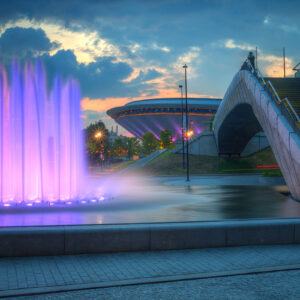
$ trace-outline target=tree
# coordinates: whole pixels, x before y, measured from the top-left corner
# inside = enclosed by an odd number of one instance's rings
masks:
[[[213,130],[213,124],[215,116],[216,115],[212,116],[209,122],[209,126],[210,130]]]
[[[172,135],[170,130],[168,129],[163,130],[165,131],[161,130],[160,133],[160,140],[161,144],[164,149],[170,147],[172,143]]]
[[[127,137],[125,140],[125,147],[127,151],[127,153],[128,159],[132,159],[133,155],[138,153],[140,149],[140,144],[139,140],[135,137]]]
[[[106,155],[108,150],[109,150],[109,134],[107,129],[102,121],[98,121],[89,125],[84,131],[85,135],[85,140],[86,148],[93,154],[100,154],[98,155],[92,155],[92,157],[99,157],[101,152],[104,155]]]
[[[113,155],[119,157],[123,155],[125,151],[125,146],[122,139],[119,137],[117,138],[116,138],[112,145],[112,151]]]
[[[142,136],[142,147],[143,153],[147,155],[153,152],[158,149],[159,143],[159,142],[155,137],[152,132],[145,132]]]

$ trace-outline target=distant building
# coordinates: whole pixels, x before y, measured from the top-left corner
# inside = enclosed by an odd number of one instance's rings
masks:
[[[160,99],[149,99],[131,102],[123,106],[113,108],[107,111],[107,114],[128,131],[140,139],[145,132],[150,131],[158,138],[161,130],[170,129],[175,140],[181,138],[182,116],[182,98],[162,98]],[[221,102],[221,99],[206,98],[188,98],[188,111],[189,129],[193,130],[195,134],[199,134],[204,130],[209,129],[210,123],[213,117],[216,113],[218,107]],[[185,114],[185,99],[183,99],[183,110]]]
[[[109,143],[111,144],[115,143],[114,142],[117,138],[121,138],[123,141],[126,137],[122,135],[118,135],[118,126],[116,126],[116,130],[114,133],[113,127],[112,125],[111,131],[109,133]]]

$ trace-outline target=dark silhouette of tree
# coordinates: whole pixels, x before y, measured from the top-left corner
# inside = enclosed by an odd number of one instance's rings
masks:
[[[125,140],[125,147],[127,151],[127,155],[128,159],[132,159],[133,155],[135,155],[139,154],[141,146],[139,140],[135,137],[127,137]]]
[[[163,130],[165,131],[161,130],[160,133],[160,141],[161,145],[164,149],[169,148],[172,144],[172,134],[170,130],[168,129]]]
[[[150,154],[158,149],[159,145],[159,142],[155,137],[152,132],[145,132],[142,136],[142,149],[144,154],[146,155]]]
[[[112,155],[118,157],[122,157],[120,156],[124,155],[125,151],[125,144],[122,139],[123,138],[117,137],[119,138],[116,138],[112,145]]]

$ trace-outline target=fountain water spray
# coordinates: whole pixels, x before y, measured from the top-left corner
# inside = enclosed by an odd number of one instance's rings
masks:
[[[80,91],[78,83],[74,80],[69,78],[64,84],[58,75],[55,79],[52,91],[47,93],[45,72],[42,64],[38,59],[33,67],[32,63],[26,62],[23,72],[18,62],[14,61],[12,65],[10,83],[5,68],[0,65],[0,201],[3,206],[10,206],[18,204],[29,206],[48,203],[49,204],[60,202],[68,203],[81,198],[86,175],[84,157],[84,145],[82,133],[80,114]]]

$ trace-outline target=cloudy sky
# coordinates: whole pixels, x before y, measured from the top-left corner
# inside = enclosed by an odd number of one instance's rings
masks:
[[[300,61],[300,2],[296,0],[277,1],[257,0],[146,0],[142,1],[100,0],[37,0],[11,0],[0,2],[0,63],[9,66],[12,58],[16,57],[22,61],[40,56],[45,64],[49,81],[59,72],[65,78],[72,76],[79,81],[82,93],[83,119],[85,126],[91,122],[101,119],[110,127],[113,123],[105,113],[107,109],[124,104],[135,99],[158,97],[179,97],[178,85],[183,81],[183,64],[188,64],[188,83],[190,96],[198,96],[223,97],[226,89],[248,53],[258,47],[258,64],[263,74],[270,76],[283,76],[282,47],[286,48],[287,75],[293,75],[292,67]]]

